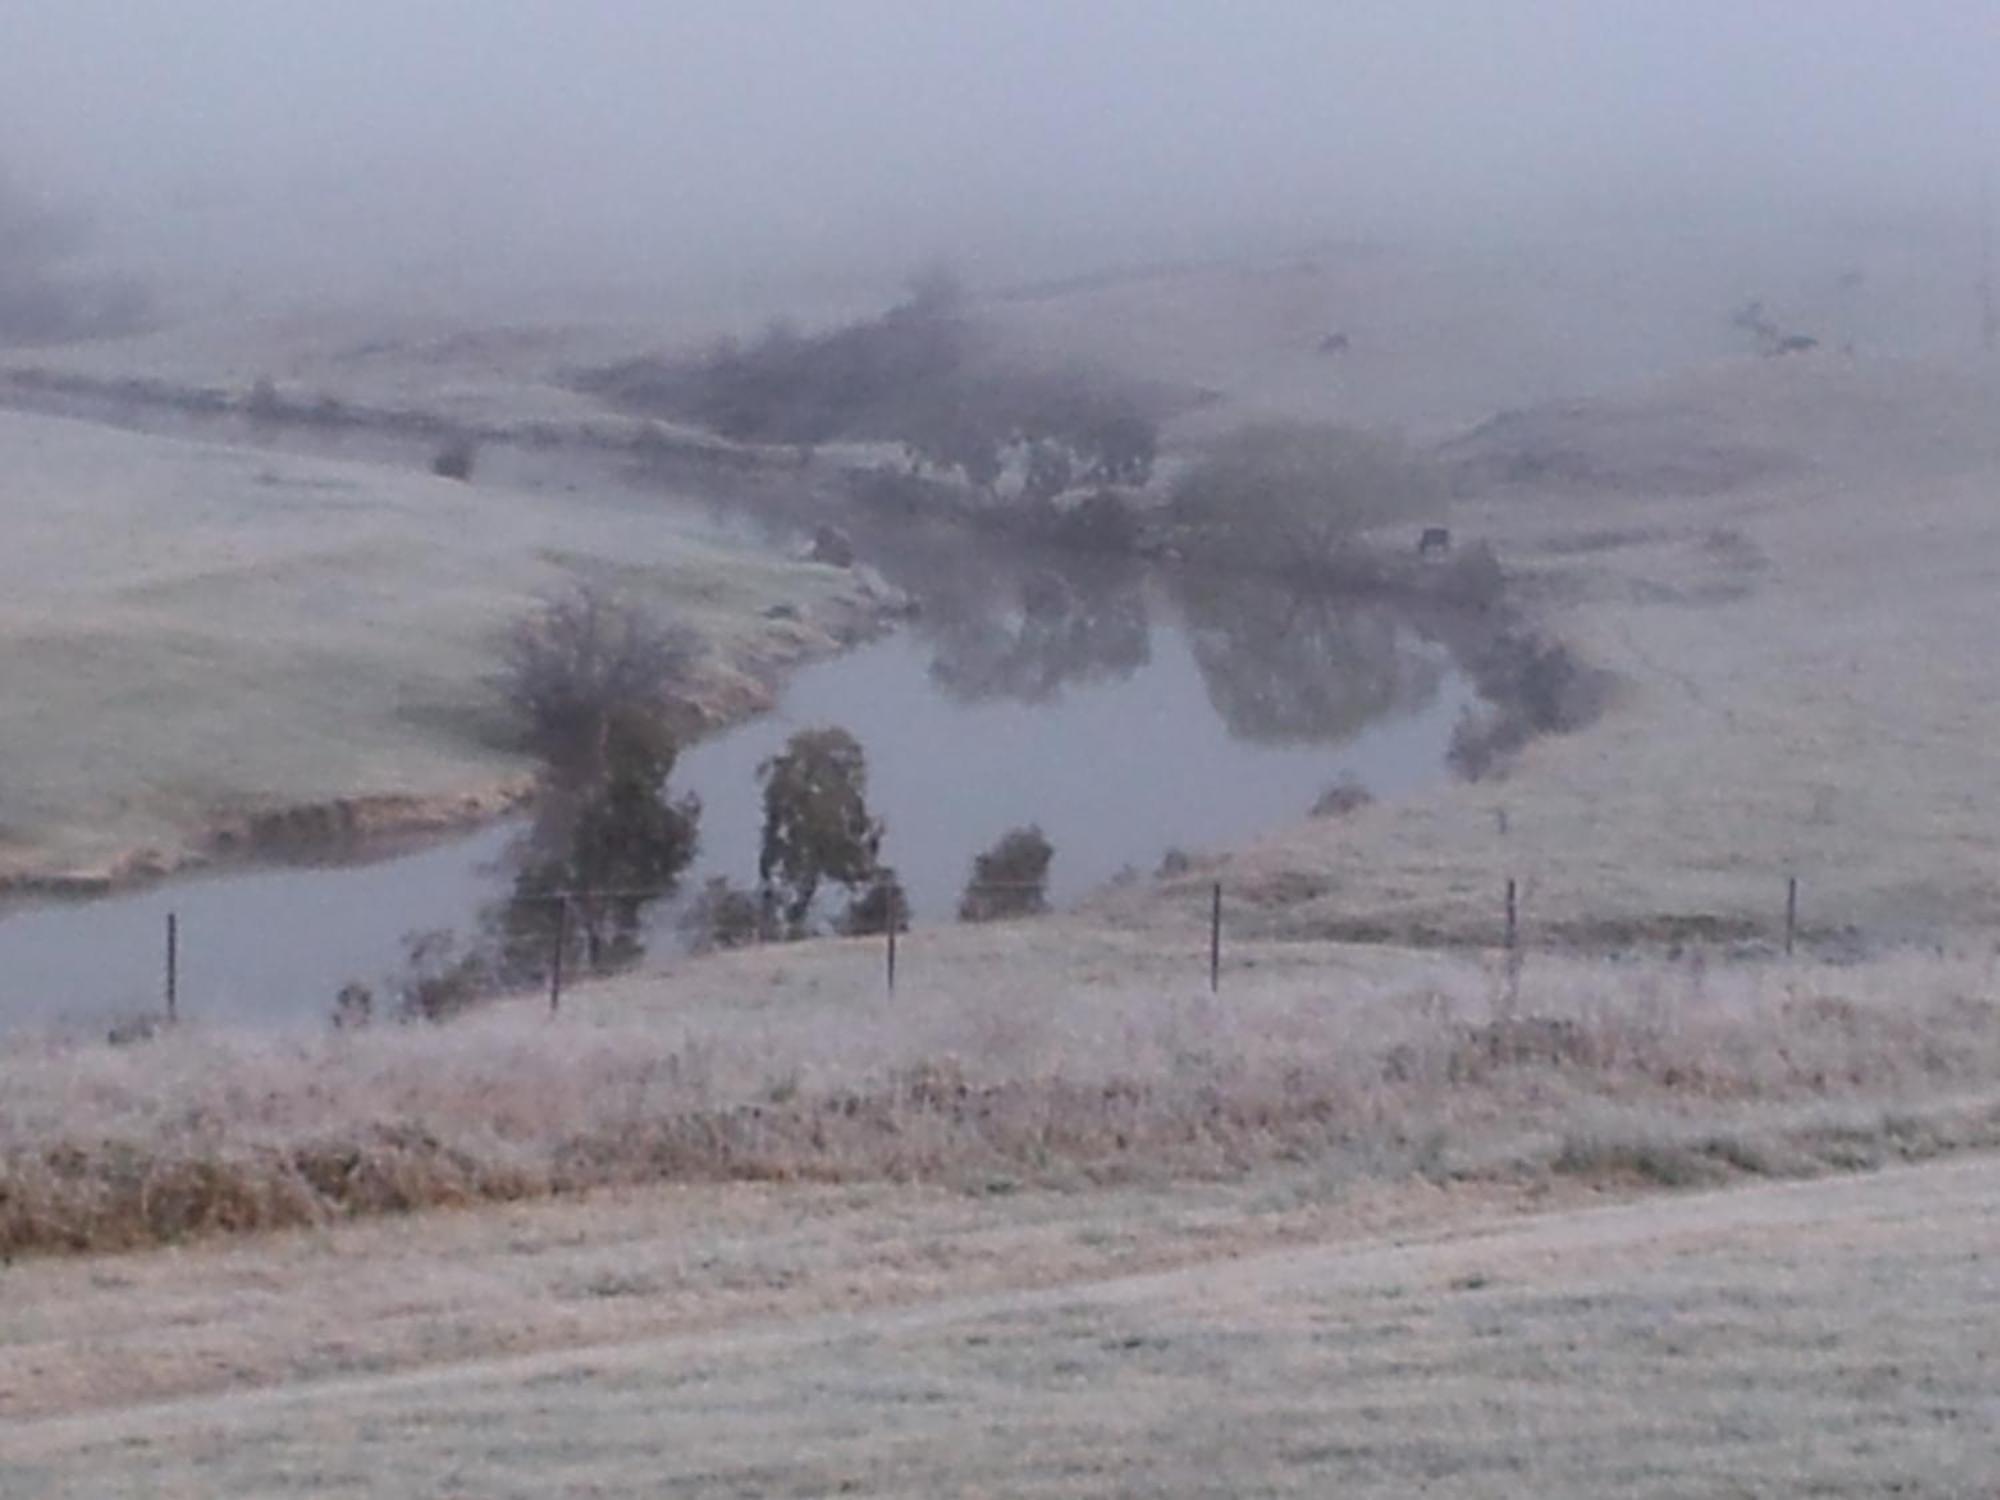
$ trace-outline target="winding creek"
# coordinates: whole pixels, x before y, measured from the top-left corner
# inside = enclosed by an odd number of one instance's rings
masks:
[[[1350,776],[1379,797],[1402,796],[1444,777],[1452,731],[1475,694],[1443,645],[1383,605],[1290,596],[1265,584],[1167,577],[1139,565],[1014,551],[962,532],[893,527],[859,538],[864,556],[919,601],[920,614],[899,633],[798,671],[775,711],[689,748],[671,784],[702,799],[701,852],[684,890],[715,874],[752,881],[761,816],[755,768],[797,728],[838,722],[855,732],[868,754],[870,804],[888,823],[883,856],[899,870],[919,923],[950,921],[973,856],[1015,825],[1038,822],[1055,844],[1051,898],[1066,905],[1125,871],[1152,871],[1169,849],[1232,846],[1303,817],[1328,785]],[[86,901],[16,904],[0,910],[0,1026],[96,1028],[160,1004],[165,914],[176,912],[181,934],[179,993],[183,1014],[214,1021],[323,1022],[343,982],[381,982],[399,968],[406,934],[436,928],[470,932],[509,886],[507,858],[519,821],[365,863],[233,869]],[[671,910],[662,913],[654,960],[673,949]]]

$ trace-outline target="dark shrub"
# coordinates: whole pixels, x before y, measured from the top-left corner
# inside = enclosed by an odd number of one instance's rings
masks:
[[[459,1015],[493,994],[497,986],[489,964],[478,952],[461,951],[456,933],[441,929],[412,933],[405,937],[405,969],[398,985],[400,1009],[404,1019],[442,1023]]]
[[[680,925],[693,951],[700,952],[744,947],[768,937],[764,905],[753,892],[734,885],[726,878],[718,876],[709,879],[683,915]]]
[[[849,936],[883,935],[893,926],[896,932],[906,932],[910,927],[909,904],[907,895],[894,869],[887,866],[879,866],[864,889],[852,899],[840,923],[842,934]]]
[[[1470,656],[1467,663],[1487,705],[1481,710],[1468,710],[1454,731],[1447,758],[1455,771],[1471,781],[1489,775],[1538,734],[1573,732],[1596,720],[1608,699],[1611,679],[1607,673],[1582,663],[1565,645],[1530,633],[1504,633]]]
[[[797,732],[782,752],[761,764],[758,774],[763,787],[764,821],[758,876],[768,899],[781,903],[788,932],[800,936],[811,928],[813,902],[822,882],[830,881],[854,891],[875,878],[884,826],[867,810],[865,758],[860,744],[845,728],[829,727]]]
[[[373,990],[369,985],[357,981],[344,984],[336,995],[332,1019],[333,1027],[338,1030],[356,1030],[365,1028],[373,1022],[375,998]]]
[[[1342,777],[1323,791],[1310,810],[1311,816],[1317,819],[1342,817],[1371,804],[1375,799],[1365,786],[1350,774]]]
[[[990,849],[976,857],[959,907],[959,919],[970,922],[988,921],[1039,914],[1047,910],[1047,880],[1054,849],[1038,825],[1010,830]]]
[[[473,475],[476,459],[476,449],[471,440],[466,438],[455,438],[441,447],[433,457],[430,464],[431,472],[439,477],[468,483]]]

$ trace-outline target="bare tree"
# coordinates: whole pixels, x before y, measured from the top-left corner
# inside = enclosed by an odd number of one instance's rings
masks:
[[[594,584],[585,583],[543,605],[508,634],[501,685],[509,706],[522,721],[528,744],[556,780],[583,783],[600,779],[605,771],[613,718],[638,714],[667,722],[686,704],[698,639],[686,627],[662,620]]]

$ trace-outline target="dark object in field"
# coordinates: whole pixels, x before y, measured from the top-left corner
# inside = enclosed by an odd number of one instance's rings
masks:
[[[1036,915],[1047,911],[1047,881],[1054,848],[1037,824],[1010,830],[988,850],[976,856],[957,914],[962,922],[982,922]]]
[[[362,1029],[372,1024],[374,1012],[374,993],[368,985],[358,982],[349,982],[341,987],[336,996],[332,1019],[335,1030],[355,1030]]]
[[[1372,803],[1375,799],[1363,784],[1349,773],[1343,776],[1325,789],[1310,809],[1310,815],[1316,819],[1344,817]]]
[[[1449,529],[1441,527],[1428,527],[1422,531],[1417,550],[1420,557],[1448,553],[1451,548],[1451,539]]]
[[[1347,352],[1350,347],[1349,337],[1344,332],[1336,331],[1327,334],[1320,341],[1317,347],[1317,352],[1322,355],[1329,355]]]
[[[152,1042],[161,1036],[165,1023],[161,1017],[149,1014],[141,1014],[123,1018],[113,1023],[106,1034],[109,1046],[120,1047],[137,1045]]]
[[[855,561],[854,545],[848,535],[839,528],[830,524],[821,524],[815,531],[810,561],[840,568],[851,568]]]
[[[431,472],[438,477],[467,482],[471,479],[476,460],[476,450],[469,440],[460,438],[450,441],[435,454],[431,462]]]
[[[1808,352],[1817,348],[1819,341],[1812,336],[1787,332],[1768,316],[1760,299],[1752,299],[1731,312],[1730,324],[1751,333],[1755,339],[1757,352],[1764,357],[1776,357],[1788,354]]]

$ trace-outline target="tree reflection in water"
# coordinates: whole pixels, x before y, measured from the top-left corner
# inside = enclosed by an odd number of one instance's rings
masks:
[[[1031,704],[1049,702],[1069,686],[1123,680],[1151,660],[1150,624],[1143,572],[1135,566],[1043,557],[1027,567],[982,570],[979,580],[968,587],[937,588],[927,596],[921,631],[935,654],[929,675],[953,700],[970,703],[1004,698]]]
[[[1255,742],[1273,744],[1323,743],[1347,739],[1378,718],[1414,712],[1435,698],[1449,667],[1443,652],[1430,648],[1399,612],[1377,601],[1359,601],[1337,593],[1289,588],[1268,580],[1191,572],[1174,578],[1172,593],[1183,617],[1186,638],[1202,673],[1209,699],[1234,735]]]
[[[1152,662],[1152,627],[1181,627],[1211,702],[1233,736],[1254,743],[1290,745],[1343,742],[1379,718],[1413,712],[1434,700],[1449,671],[1449,657],[1407,613],[1382,600],[1293,587],[1266,576],[1154,569],[1140,560],[1015,547],[996,539],[989,546],[967,547],[962,531],[936,535],[917,527],[869,537],[867,550],[890,580],[921,601],[915,629],[933,653],[930,675],[941,691],[960,703],[1006,700],[1044,705],[1068,689],[1123,681]]]

